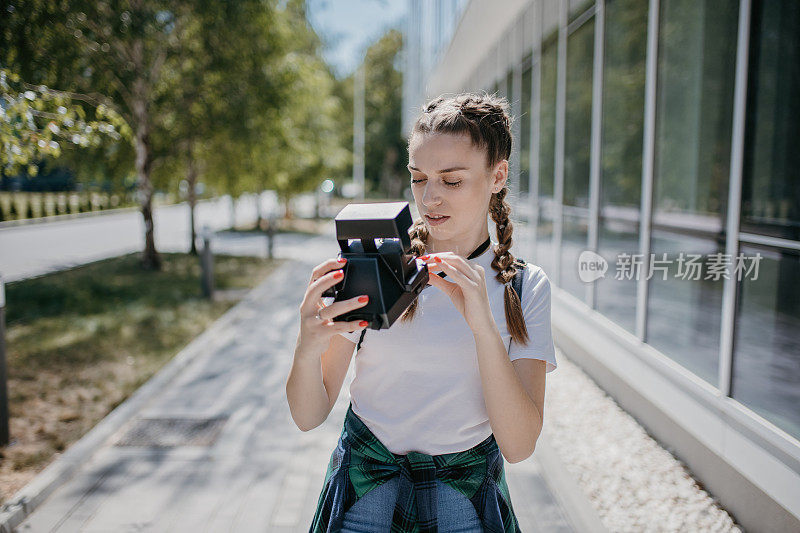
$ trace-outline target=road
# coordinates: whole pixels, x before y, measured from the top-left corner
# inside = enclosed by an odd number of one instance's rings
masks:
[[[0,228],[0,273],[6,282],[16,281],[111,257],[142,250],[144,246],[144,221],[139,211],[126,211],[121,213],[102,214],[80,218],[10,227]],[[188,203],[159,207],[154,210],[155,241],[157,250],[167,252],[187,252],[190,247],[190,224]],[[206,224],[214,231],[231,227],[231,199],[227,197],[201,202],[196,209],[197,230]],[[255,221],[256,217],[255,195],[243,196],[236,202],[235,215],[236,224],[241,225]]]

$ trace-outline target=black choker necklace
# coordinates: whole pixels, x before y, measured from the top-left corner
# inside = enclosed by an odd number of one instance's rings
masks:
[[[472,259],[481,255],[489,246],[491,242],[489,237],[480,245],[469,255],[467,259]]]
[[[479,256],[486,251],[486,249],[490,246],[491,242],[490,238],[487,238],[484,242],[475,249],[467,258],[468,260]],[[442,278],[446,278],[446,273],[443,272],[439,272],[436,274]],[[427,284],[426,287],[431,285]]]

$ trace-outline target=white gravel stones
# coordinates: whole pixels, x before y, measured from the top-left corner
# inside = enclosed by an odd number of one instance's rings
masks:
[[[608,530],[616,532],[739,532],[743,531],[713,497],[699,487],[684,464],[659,445],[630,415],[625,412],[578,367],[558,351],[558,370],[547,376],[544,431],[553,449],[584,491]]]

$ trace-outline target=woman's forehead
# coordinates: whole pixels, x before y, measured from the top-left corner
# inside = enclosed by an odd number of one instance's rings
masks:
[[[449,168],[455,166],[470,166],[464,163],[478,164],[485,161],[485,155],[484,150],[472,144],[471,138],[467,134],[459,135],[444,133],[425,133],[415,132],[409,143],[409,165],[420,168],[420,164],[428,166],[432,165],[441,168]]]

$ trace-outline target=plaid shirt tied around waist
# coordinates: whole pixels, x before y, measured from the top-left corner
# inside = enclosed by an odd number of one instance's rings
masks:
[[[465,451],[436,455],[430,455],[413,451],[404,456],[391,453],[356,415],[349,405],[341,435],[330,460],[314,517],[309,533],[336,532],[341,531],[345,513],[354,503],[368,492],[394,476],[401,476],[390,533],[435,533],[437,529],[437,499],[436,482],[437,477],[466,496],[473,504],[485,532],[496,533],[521,533],[511,502],[503,465],[503,459],[493,434],[479,444]]]

